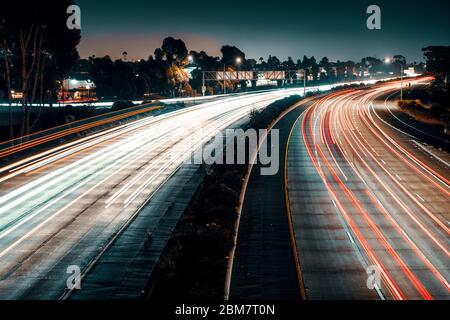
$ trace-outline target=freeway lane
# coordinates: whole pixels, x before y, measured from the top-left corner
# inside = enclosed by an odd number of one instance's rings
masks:
[[[399,89],[399,82],[394,82],[378,86],[369,90],[350,90],[329,95],[309,108],[299,120],[294,128],[289,147],[287,167],[289,197],[298,250],[305,285],[311,299],[371,298],[394,299],[449,299],[449,232],[449,198],[450,194],[448,156],[444,153],[439,154],[440,161],[417,148],[411,137],[391,127],[376,114],[376,110],[384,108],[384,99],[376,99]],[[366,271],[368,266],[375,266],[380,273],[382,282],[372,290],[368,288]]]
[[[0,187],[0,299],[56,299],[64,292],[67,277],[66,268],[70,265],[78,265],[83,271],[115,234],[130,220],[140,207],[179,167],[191,152],[207,141],[219,131],[247,116],[252,109],[259,109],[286,95],[285,91],[257,94],[212,102],[153,117],[148,117],[97,133],[62,146],[45,151],[1,168]]]

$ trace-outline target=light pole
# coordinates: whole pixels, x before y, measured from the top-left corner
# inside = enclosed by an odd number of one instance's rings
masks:
[[[401,102],[403,99],[403,75],[404,69],[403,64],[400,63],[400,74],[401,80],[400,97]],[[388,57],[387,56],[384,60],[384,61],[386,64],[390,64],[391,63],[391,59]]]
[[[225,79],[226,67],[226,63],[231,61],[230,59],[229,61],[225,61],[223,64],[223,94],[226,94],[226,84],[225,80],[227,79]],[[241,57],[236,57],[235,59],[235,63],[239,65],[240,64],[242,60],[241,61]]]
[[[202,92],[202,96],[205,96],[206,89],[205,84],[205,73],[206,72],[202,71],[202,89],[201,87]],[[198,67],[199,69],[198,64],[196,64],[192,55],[188,55],[188,60],[189,64],[191,64],[195,65],[198,70]],[[196,94],[194,94],[194,100],[195,102],[195,98]]]
[[[226,71],[225,66],[225,62],[223,65],[223,94],[226,94],[226,89],[225,74]]]
[[[205,71],[202,71],[202,95],[205,96],[206,89],[205,82]]]
[[[403,67],[402,63],[400,67],[401,79],[401,89],[400,93],[401,101],[403,100]]]
[[[144,93],[144,100],[147,93],[148,95],[150,92],[150,87],[148,83],[148,80],[147,80],[145,75],[143,74],[136,74],[135,76],[139,78],[139,77],[144,80],[144,82],[146,86],[146,93]]]
[[[304,98],[306,95],[306,67],[303,72],[304,84]]]
[[[87,98],[89,102],[90,100],[90,91],[89,93],[90,87],[90,80],[87,80],[87,84],[88,83],[86,87],[87,89]]]

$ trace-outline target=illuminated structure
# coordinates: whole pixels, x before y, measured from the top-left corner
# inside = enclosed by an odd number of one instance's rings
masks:
[[[96,87],[94,82],[90,79],[82,80],[78,79],[68,78],[59,83],[58,97],[58,101],[67,102],[73,101],[76,102],[94,101],[97,100],[96,95]]]

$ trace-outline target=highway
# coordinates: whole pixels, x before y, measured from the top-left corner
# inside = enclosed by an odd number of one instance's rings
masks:
[[[392,94],[399,90],[399,82],[391,82],[363,90],[351,89],[316,98],[297,119],[288,138],[286,149],[284,185],[298,259],[285,259],[299,262],[307,297],[312,299],[449,299],[448,231],[450,183],[448,153],[424,145],[397,120],[385,120],[392,107]],[[21,145],[5,145],[0,154],[3,158],[0,176],[0,299],[56,299],[66,296],[67,267],[75,265],[80,267],[83,277],[118,234],[133,220],[150,198],[175,174],[191,153],[220,131],[247,117],[251,110],[261,108],[286,95],[303,93],[303,89],[292,89],[229,97],[154,116],[146,114],[160,106],[144,106],[131,111],[147,116],[53,146],[45,144],[111,122],[111,118],[101,118],[75,126],[63,127],[40,133]],[[381,283],[373,290],[367,287],[367,269],[371,265],[380,271]],[[116,115],[119,121],[129,115],[121,113]],[[284,178],[277,177],[277,186],[281,187]],[[275,222],[283,226],[283,221],[275,217]],[[285,251],[290,247],[280,242]]]
[[[116,234],[138,213],[140,208],[177,170],[194,151],[221,130],[246,117],[252,109],[262,108],[294,91],[278,91],[223,99],[155,116],[149,116],[86,136],[30,155],[0,168],[0,299],[59,299],[65,292],[68,266],[79,266],[83,275]],[[31,146],[38,145],[50,135],[56,135],[53,131],[34,139]],[[9,149],[1,150],[4,155],[16,152]]]
[[[375,86],[367,90],[347,90],[334,93],[319,99],[300,116],[293,128],[288,144],[286,191],[289,201],[296,246],[308,299],[450,299],[449,273],[450,159],[448,153],[426,147],[412,135],[396,127],[396,123],[386,121],[383,116],[389,109],[393,109],[393,93],[398,92],[401,85],[398,81]],[[369,275],[379,274],[381,282],[372,281]],[[424,79],[411,81],[413,86]]]

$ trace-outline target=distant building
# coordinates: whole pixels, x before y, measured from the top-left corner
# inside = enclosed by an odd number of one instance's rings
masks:
[[[14,100],[21,100],[23,97],[23,92],[19,90],[11,90],[11,99]]]
[[[189,79],[190,79],[194,78],[192,77],[192,73],[196,68],[195,66],[187,65],[187,66],[183,68],[183,71],[187,74]]]
[[[405,69],[404,70],[404,74],[407,76],[412,76],[416,75],[416,71],[414,67],[409,67]]]
[[[63,80],[61,84],[59,82],[58,99],[59,102],[88,102],[97,100],[96,95],[96,88],[95,84],[92,80],[88,79],[83,80],[79,79],[69,78]]]

